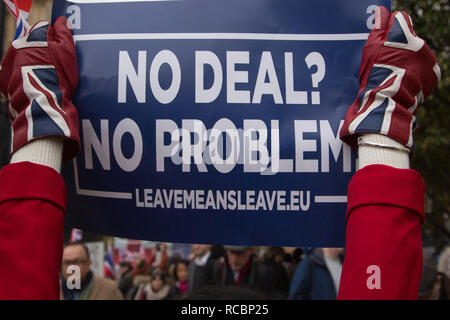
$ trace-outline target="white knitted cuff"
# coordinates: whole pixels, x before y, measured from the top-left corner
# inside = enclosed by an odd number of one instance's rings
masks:
[[[32,162],[34,163],[51,167],[59,173],[61,169],[62,156],[63,148],[63,141],[61,137],[53,136],[51,137],[46,137],[30,141],[19,149],[12,155],[10,163],[14,163],[26,161]]]
[[[403,169],[409,169],[409,153],[392,149],[391,149],[369,145],[360,145],[358,149],[359,165],[359,170],[366,166],[376,164],[381,164]],[[401,148],[405,148],[402,144],[390,138],[390,137],[379,134],[363,134],[362,137],[363,141],[366,142]]]

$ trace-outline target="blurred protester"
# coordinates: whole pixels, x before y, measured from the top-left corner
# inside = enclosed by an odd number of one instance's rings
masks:
[[[450,300],[450,247],[444,245],[437,260],[437,267],[438,275],[441,280],[441,284],[440,297],[441,300]]]
[[[441,253],[438,259],[438,272],[439,272],[446,275],[447,278],[450,278],[450,247],[446,247]]]
[[[273,269],[257,261],[256,260],[253,253],[253,247],[245,246],[224,246],[226,253],[225,257],[220,258],[215,262],[213,270],[213,283],[217,284],[242,286],[257,290],[272,290],[275,286]]]
[[[440,284],[440,290],[439,299],[442,300],[450,300],[450,279],[446,274],[442,273],[438,273]]]
[[[221,245],[213,245],[211,248],[211,255],[213,259],[219,259],[220,257],[224,257],[226,253],[224,247]]]
[[[182,260],[178,254],[174,257],[169,257],[168,262],[169,263],[167,268],[165,271],[165,272],[167,276],[167,281],[170,287],[174,286],[176,282],[175,277],[175,271],[176,263],[180,260]]]
[[[283,256],[281,264],[285,269],[287,275],[288,281],[289,284],[291,280],[296,268],[296,264],[294,264],[294,259],[292,255],[293,254],[285,253]]]
[[[166,270],[168,263],[166,245],[162,243],[158,243],[155,247],[152,248],[152,252],[150,257],[149,258],[149,266],[155,267],[160,269],[161,271]]]
[[[130,274],[130,275],[134,277],[140,275],[144,275],[147,273],[149,266],[147,259],[144,257],[138,257],[135,259],[134,266],[134,267]]]
[[[137,257],[134,262],[134,268],[120,280],[119,285],[120,290],[122,291],[126,299],[131,299],[136,293],[137,287],[141,284],[146,283],[150,281],[150,277],[147,273],[149,267],[146,258],[142,257]]]
[[[297,267],[300,263],[302,260],[304,256],[304,250],[301,248],[297,248],[293,251],[292,255],[295,267]]]
[[[289,299],[298,300],[335,300],[337,296],[342,268],[343,256],[343,248],[316,248],[299,264],[291,282],[289,292]]]
[[[64,249],[61,270],[61,293],[60,298],[66,300],[122,300],[123,296],[117,285],[116,281],[96,276],[90,269],[92,262],[87,247],[81,243],[74,242],[67,245]],[[76,282],[77,271],[70,267],[75,266],[79,268],[79,283],[80,285],[77,289]],[[69,283],[75,285],[75,287],[69,285]]]
[[[133,279],[131,275],[132,270],[133,272],[133,267],[131,263],[127,261],[125,263],[125,261],[120,263],[118,286],[125,298],[129,291],[133,286]]]
[[[449,300],[449,280],[444,273],[439,273],[437,268],[437,264],[433,255],[429,254],[424,254],[423,259],[423,266],[419,289],[418,298],[420,300]]]
[[[279,247],[269,247],[264,255],[264,263],[272,268],[274,273],[274,283],[277,285],[274,289],[278,291],[282,295],[287,297],[289,288],[289,284],[288,277],[286,270],[282,263],[283,258],[285,254],[283,248]]]
[[[172,276],[174,280],[174,285],[172,286],[168,295],[168,299],[178,299],[186,297],[188,293],[189,267],[189,261],[181,259],[181,260],[176,261],[172,270]]]
[[[213,245],[201,244],[192,244],[192,257],[190,262],[188,271],[189,275],[189,281],[188,294],[192,294],[196,290],[206,285],[210,282],[212,278],[212,274],[215,260],[212,255],[211,250]]]
[[[119,268],[117,272],[118,278],[118,282],[131,272],[133,268],[130,262],[128,261],[123,261],[119,263]]]
[[[151,279],[150,283],[140,285],[134,298],[134,300],[162,300],[167,298],[170,291],[170,286],[167,284],[165,275],[163,273],[159,268],[155,268],[151,275]]]

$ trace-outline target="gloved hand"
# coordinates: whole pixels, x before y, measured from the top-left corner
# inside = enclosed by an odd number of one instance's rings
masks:
[[[59,17],[51,28],[47,22],[39,22],[33,26],[25,36],[14,41],[3,58],[0,65],[0,90],[10,101],[8,113],[12,123],[11,154],[27,143],[35,139],[50,136],[59,136],[64,139],[63,160],[68,160],[76,156],[80,149],[78,115],[76,108],[71,102],[74,93],[78,82],[78,73],[76,53],[71,31],[67,26],[66,17]]]
[[[360,87],[357,97],[346,113],[345,121],[340,131],[340,138],[356,149],[358,136],[364,133],[377,133],[388,136],[409,148],[413,147],[413,132],[416,126],[415,115],[419,104],[423,102],[437,85],[440,78],[440,70],[435,55],[423,40],[414,33],[411,19],[405,12],[396,12],[392,14],[384,7],[379,7],[378,29],[374,28],[371,32],[363,50],[359,77]]]

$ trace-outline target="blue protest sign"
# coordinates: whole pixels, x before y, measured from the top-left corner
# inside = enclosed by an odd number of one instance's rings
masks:
[[[66,222],[72,226],[103,234],[156,241],[247,245],[326,246],[344,246],[345,233],[346,187],[356,168],[355,154],[337,136],[346,112],[358,90],[358,76],[361,51],[373,23],[376,4],[391,7],[388,0],[318,0],[314,1],[272,0],[95,1],[68,0],[54,2],[53,17],[66,15],[73,26],[78,56],[80,80],[74,103],[79,109],[82,150],[77,159],[65,166],[63,171],[69,193],[69,202]]]

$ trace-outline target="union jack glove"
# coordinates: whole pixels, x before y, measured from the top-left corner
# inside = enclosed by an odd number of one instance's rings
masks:
[[[3,58],[0,65],[0,91],[8,97],[9,101],[8,115],[12,123],[11,138],[11,155],[27,143],[35,139],[50,136],[62,136],[64,141],[63,160],[68,160],[76,156],[80,149],[78,115],[76,108],[71,102],[78,80],[78,73],[76,53],[71,31],[67,26],[65,17],[59,17],[52,26],[43,21],[36,24],[22,37],[14,41]]]
[[[440,78],[440,69],[434,54],[424,41],[414,33],[411,18],[405,12],[396,12],[392,14],[384,7],[379,7],[379,15],[374,28],[371,32],[363,50],[359,77],[360,87],[357,97],[346,113],[345,121],[340,131],[340,138],[356,149],[358,136],[364,133],[378,133],[392,138],[410,149],[413,147],[413,132],[417,126],[415,116],[419,104],[423,102],[437,85]]]

